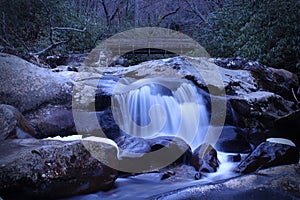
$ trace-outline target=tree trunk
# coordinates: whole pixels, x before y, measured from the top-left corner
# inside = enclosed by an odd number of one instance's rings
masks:
[[[139,0],[133,0],[135,1],[134,4],[134,18],[135,26],[136,28],[139,24]]]

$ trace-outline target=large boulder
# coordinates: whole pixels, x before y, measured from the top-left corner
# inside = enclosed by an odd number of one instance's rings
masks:
[[[49,69],[40,68],[18,57],[11,55],[1,53],[0,56],[0,103],[7,104],[11,105],[15,107],[21,112],[35,110],[43,105],[50,104],[70,104],[72,99],[72,81],[67,78],[54,73]]]
[[[233,108],[236,112],[238,117],[239,123],[242,127],[251,127],[269,129],[273,128],[275,120],[279,119],[283,116],[293,112],[295,105],[294,103],[285,99],[278,95],[271,92],[263,91],[252,92],[241,96],[227,96]]]
[[[291,164],[298,163],[299,161],[299,149],[294,146],[293,146],[286,144],[274,142],[267,142],[269,141],[261,143],[251,154],[250,154],[236,167],[235,171],[241,173],[248,173],[256,171],[263,168],[266,168],[279,165]]]
[[[0,165],[0,196],[6,199],[23,199],[28,197],[33,198],[51,198],[49,199],[64,197],[86,193],[95,192],[99,190],[107,190],[111,188],[117,176],[117,171],[103,164],[107,160],[111,161],[115,160],[117,163],[117,149],[112,145],[104,142],[84,141],[65,141],[47,140],[25,139],[22,140],[17,139],[13,140],[7,140],[0,143],[0,152],[1,156]],[[96,152],[87,151],[87,146],[89,150],[95,148],[100,156],[102,156],[103,162],[101,162],[91,155]]]
[[[18,110],[12,106],[3,104],[0,104],[0,140],[10,139],[15,138],[21,138],[32,137],[36,134],[33,128],[30,124]]]
[[[299,81],[296,74],[295,74],[283,69],[276,69],[264,66],[257,62],[250,61],[246,59],[242,58],[214,58],[210,60],[215,63],[219,66],[223,68],[231,69],[231,71],[235,71],[240,70],[248,71],[255,80],[255,86],[261,90],[269,91],[277,94],[289,100],[293,100],[292,92],[292,88],[297,88]]]

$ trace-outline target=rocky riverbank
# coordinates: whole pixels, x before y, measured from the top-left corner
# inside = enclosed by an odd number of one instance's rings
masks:
[[[181,57],[150,61],[133,66],[96,67],[92,60],[88,58],[89,66],[85,61],[82,65],[71,63],[78,68],[74,71],[63,71],[55,72],[49,69],[43,69],[12,55],[0,54],[0,158],[0,197],[21,198],[25,196],[40,198],[53,198],[66,197],[113,189],[115,181],[119,176],[123,179],[135,175],[121,170],[123,166],[127,166],[139,159],[148,165],[156,164],[149,158],[149,153],[165,148],[169,152],[175,152],[181,156],[165,168],[159,169],[151,168],[144,172],[156,174],[161,179],[154,184],[159,185],[160,181],[169,180],[181,174],[186,179],[195,181],[173,191],[169,188],[160,194],[150,195],[154,198],[175,199],[217,197],[216,191],[221,192],[226,198],[230,196],[241,198],[251,194],[248,199],[270,197],[275,193],[288,199],[300,198],[299,183],[299,154],[299,140],[297,134],[299,127],[299,106],[292,91],[296,91],[299,86],[299,81],[296,75],[285,70],[273,69],[245,59],[213,59]],[[208,140],[197,149],[190,149],[189,144],[181,139],[162,135],[152,139],[133,136],[121,129],[116,123],[111,101],[121,79],[133,82],[138,80],[154,78],[175,79],[195,86],[202,97],[209,114],[212,131],[221,133],[217,141]],[[220,183],[198,184],[208,173],[218,171],[220,163],[217,152],[233,153],[232,161],[237,161],[236,166],[231,171],[242,176]],[[81,135],[85,138],[92,136],[100,136],[104,134],[110,139],[100,140],[89,140],[73,139],[69,141],[49,140],[44,138],[58,136]],[[207,83],[205,76],[212,76],[210,66],[216,65],[224,86],[212,82]],[[212,102],[225,102],[226,109],[218,113],[212,112]],[[217,123],[223,111],[226,115],[224,125]],[[211,91],[222,91],[222,86],[227,95],[221,96],[221,92],[212,94]],[[98,159],[91,149],[96,149],[102,159]],[[199,66],[203,66],[200,73],[194,70]],[[282,167],[270,168],[279,165],[287,165]],[[111,160],[116,167],[111,167]],[[269,138],[282,138],[287,139],[268,139]],[[285,185],[279,191],[280,185]],[[105,162],[108,158],[110,165]],[[250,175],[241,174],[254,173]]]

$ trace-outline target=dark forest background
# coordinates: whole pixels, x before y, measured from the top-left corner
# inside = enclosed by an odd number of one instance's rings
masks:
[[[236,0],[232,1],[220,0],[63,0],[0,0],[0,52],[8,52],[26,58],[34,56],[44,57],[50,55],[59,55],[88,52],[96,46],[98,42],[107,38],[117,33],[137,27],[153,27],[157,26],[177,30],[188,35],[205,47],[212,57],[242,57],[258,61],[271,67],[287,69],[291,71],[300,71],[300,0],[294,0]]]

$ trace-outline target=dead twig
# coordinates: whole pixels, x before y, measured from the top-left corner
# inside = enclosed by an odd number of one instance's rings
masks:
[[[180,9],[180,7],[176,8],[175,10],[168,13],[162,16],[158,22],[157,25],[158,27],[162,22],[163,20],[169,16],[177,13]]]
[[[81,32],[82,33],[86,31],[86,27],[82,29],[73,28],[69,27],[51,27],[52,32],[53,31],[60,30],[70,31]]]
[[[298,105],[299,103],[300,105],[300,101],[298,100],[294,91],[294,88],[292,88],[292,93],[294,98]]]
[[[38,56],[47,52],[48,51],[53,49],[60,45],[65,44],[71,41],[73,37],[70,37],[70,38],[64,41],[55,42],[53,43],[49,46],[44,49],[39,51],[40,52],[32,53],[31,54],[31,55]]]

